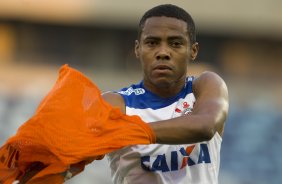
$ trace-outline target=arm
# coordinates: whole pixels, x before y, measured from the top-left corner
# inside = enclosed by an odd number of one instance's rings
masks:
[[[149,124],[155,133],[157,138],[157,143],[166,144],[186,144],[205,141],[211,139],[217,131],[222,137],[224,126],[224,124],[227,117],[229,104],[228,103],[228,93],[227,88],[224,81],[216,74],[212,72],[206,72],[194,80],[193,87],[193,91],[196,98],[196,102],[192,113],[191,114],[168,120],[160,121]]]
[[[114,107],[116,107],[120,108],[120,109],[125,115],[125,104],[123,98],[120,94],[111,92],[105,92],[107,93],[103,93],[102,96],[104,100]]]

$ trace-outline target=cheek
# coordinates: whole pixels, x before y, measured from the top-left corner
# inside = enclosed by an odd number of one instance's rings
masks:
[[[180,55],[182,56],[178,58],[177,61],[179,61],[178,66],[182,68],[185,67],[185,69],[188,65],[190,60],[190,55],[186,54],[182,54],[184,55]]]
[[[185,76],[186,74],[189,61],[190,60],[186,58],[188,57],[182,57],[184,58],[179,58],[177,66],[178,71],[180,75],[183,75],[185,72]]]
[[[141,67],[142,66],[144,70],[149,70],[149,69],[151,65],[153,60],[151,55],[147,54],[144,53],[140,55],[139,59],[141,63]]]
[[[139,59],[142,69],[143,73],[146,74],[150,71],[149,70],[150,64],[147,62],[145,61],[147,61],[145,57],[144,59],[141,55]]]
[[[142,62],[142,64],[141,64],[143,68],[144,73],[148,73],[146,74],[150,73],[151,69],[151,64],[148,62]]]

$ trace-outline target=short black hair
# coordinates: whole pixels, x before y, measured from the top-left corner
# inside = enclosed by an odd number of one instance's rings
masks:
[[[159,5],[150,9],[146,12],[145,13],[140,20],[139,24],[138,33],[138,39],[140,39],[142,31],[144,27],[145,22],[148,18],[155,17],[160,17],[162,16],[174,18],[185,21],[187,24],[187,28],[191,44],[195,43],[196,41],[196,33],[195,24],[192,17],[191,16],[188,12],[181,8],[175,5],[169,4],[162,4],[164,5]]]

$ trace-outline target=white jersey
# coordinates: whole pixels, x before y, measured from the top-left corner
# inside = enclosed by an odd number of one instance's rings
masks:
[[[130,146],[108,154],[113,182],[116,184],[218,184],[218,178],[220,159],[220,151],[222,139],[217,132],[210,141],[202,142],[194,144],[180,145],[168,145],[160,144],[142,145]],[[143,121],[152,123],[156,121],[169,119],[183,115],[189,115],[196,100],[192,91],[192,86],[193,78],[191,77],[186,79],[186,85],[176,96],[168,98],[161,98],[152,93],[144,88],[143,82],[123,89],[119,92],[124,98],[126,106],[126,115],[137,115],[141,117]],[[175,132],[167,132],[172,135]]]

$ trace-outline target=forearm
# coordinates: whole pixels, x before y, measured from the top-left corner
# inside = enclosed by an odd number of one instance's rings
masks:
[[[215,121],[211,116],[207,115],[187,115],[190,117],[184,116],[168,120],[161,121],[155,122],[149,124],[155,133],[157,139],[157,143],[164,144],[187,144],[205,141],[211,139],[216,132]]]

